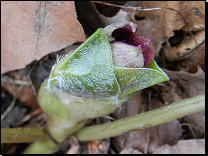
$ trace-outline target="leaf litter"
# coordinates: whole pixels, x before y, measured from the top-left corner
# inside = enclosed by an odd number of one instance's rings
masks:
[[[134,115],[155,109],[186,98],[195,96],[205,92],[205,75],[203,71],[205,71],[204,60],[204,55],[205,51],[198,46],[191,49],[185,58],[181,57],[171,60],[168,57],[173,48],[177,49],[177,45],[186,43],[182,41],[186,38],[191,38],[183,21],[179,15],[175,12],[167,9],[148,11],[136,11],[126,8],[114,10],[114,15],[107,15],[101,12],[95,3],[86,2],[85,6],[91,9],[90,13],[85,10],[81,13],[77,6],[77,15],[85,31],[91,21],[98,27],[90,27],[92,33],[99,27],[104,27],[109,24],[117,22],[122,22],[131,21],[139,25],[138,34],[146,36],[152,39],[154,43],[156,53],[155,58],[158,63],[170,77],[170,81],[139,91],[128,101],[122,105],[121,111],[118,110],[111,114],[113,118],[118,119]],[[76,153],[163,153],[204,153],[204,146],[203,139],[205,136],[205,113],[201,112],[157,126],[146,129],[132,131],[120,136],[103,141],[103,140],[79,144],[82,145]],[[205,22],[204,15],[205,11],[204,2],[133,2],[127,1],[123,6],[141,6],[149,8],[162,7],[168,7],[173,8],[181,13],[189,28],[192,33],[196,33],[205,29]],[[35,95],[41,83],[49,74],[51,67],[55,60],[54,54],[50,54],[39,61],[31,65],[30,77],[35,88],[28,86],[18,99],[33,110],[37,108],[37,104],[31,104],[31,101],[35,101]],[[2,86],[14,96],[17,89],[12,89],[12,85],[8,83]],[[91,14],[100,20],[95,20],[81,21],[80,18],[90,19]],[[10,72],[1,76],[14,77],[17,73]],[[64,53],[69,52],[69,50],[62,50],[56,53]],[[108,12],[111,12],[112,7],[107,7]],[[173,53],[176,57],[178,52],[176,49]],[[99,123],[91,121],[90,124],[98,124]],[[179,37],[176,36],[176,31],[179,31]],[[174,41],[169,39],[174,37]],[[4,90],[2,93],[8,94]],[[111,146],[106,149],[106,145]],[[60,152],[67,151],[62,149]],[[22,77],[17,80],[24,79]],[[189,147],[193,147],[191,151]],[[202,46],[205,45],[202,41]],[[95,120],[100,120],[100,117]],[[85,35],[91,35],[89,33]]]

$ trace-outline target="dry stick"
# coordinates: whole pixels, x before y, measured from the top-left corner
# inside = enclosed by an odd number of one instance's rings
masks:
[[[30,85],[30,83],[28,81],[24,80],[19,80],[11,78],[5,75],[2,75],[1,78],[1,83],[4,85],[5,84],[20,85]]]
[[[42,111],[39,107],[38,109],[35,110],[31,113],[27,115],[22,119],[19,121],[17,123],[15,127],[19,127],[19,125],[29,120],[33,117],[38,114]]]
[[[160,7],[156,8],[152,8],[140,7],[124,6],[122,5],[112,4],[104,2],[98,1],[90,1],[90,2],[102,4],[114,7],[123,8],[134,9],[136,11],[140,10],[144,11],[159,10],[163,8]]]
[[[16,100],[17,99],[19,95],[21,90],[22,90],[23,85],[21,85],[18,89],[17,93],[13,99],[10,105],[6,110],[1,116],[1,121],[3,121],[3,120],[7,114],[11,111],[15,104]]]
[[[73,140],[73,143],[69,150],[68,150],[66,154],[76,154],[78,150],[80,147],[80,145],[76,137],[72,136],[70,136],[71,140]]]
[[[173,8],[161,7],[155,8],[139,7],[125,6],[121,5],[113,4],[108,3],[99,1],[91,1],[89,2],[97,3],[110,6],[115,7],[121,8],[134,9],[136,11],[140,10],[143,11],[149,11],[156,10],[165,9],[172,10],[178,13],[181,17],[184,22],[186,27],[187,27],[189,33],[194,39],[198,46],[199,46],[203,49],[205,49],[204,47],[199,44],[198,43],[194,36],[192,34],[188,27],[187,23],[186,22],[180,12],[176,10]]]

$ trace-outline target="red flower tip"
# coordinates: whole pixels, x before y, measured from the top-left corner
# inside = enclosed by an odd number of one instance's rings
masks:
[[[138,26],[135,24],[131,22],[129,22],[126,26],[119,28],[115,29],[112,33],[111,36],[115,38],[115,41],[121,41],[128,44],[132,45],[136,47],[141,46],[143,52],[144,62],[144,67],[148,66],[150,64],[154,57],[154,50],[152,40],[147,37],[136,35],[135,34],[137,30]]]

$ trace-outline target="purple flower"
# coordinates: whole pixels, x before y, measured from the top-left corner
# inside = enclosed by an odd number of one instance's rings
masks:
[[[150,64],[154,57],[154,50],[152,40],[147,37],[134,34],[137,32],[138,27],[137,25],[131,22],[127,23],[129,24],[121,25],[113,25],[109,26],[104,29],[107,34],[108,38],[111,43],[111,47],[113,56],[114,65],[116,66],[134,68],[139,68],[146,67]]]

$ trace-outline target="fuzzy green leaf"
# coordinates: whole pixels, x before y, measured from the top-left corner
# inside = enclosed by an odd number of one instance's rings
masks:
[[[154,60],[153,60],[148,67],[144,68],[128,68],[114,67],[115,69],[116,76],[120,86],[121,90],[121,92],[120,97],[123,98],[127,97],[131,94],[138,90],[140,90],[154,85],[165,81],[168,81],[169,79],[166,73],[163,72],[158,66]]]
[[[64,60],[57,64],[50,76],[48,80],[52,79],[53,84],[60,89],[69,93],[76,96],[95,98],[98,98],[116,96],[119,92],[119,87],[115,76],[113,67],[111,50],[110,45],[107,39],[104,34],[103,29],[99,29],[92,35],[72,53],[65,58]]]

